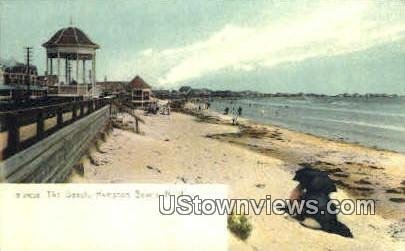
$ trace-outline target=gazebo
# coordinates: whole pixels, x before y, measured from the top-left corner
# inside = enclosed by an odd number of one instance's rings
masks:
[[[58,95],[88,96],[89,84],[91,84],[93,95],[94,96],[96,77],[96,51],[99,47],[99,45],[91,41],[85,33],[78,28],[74,27],[69,27],[58,30],[46,43],[42,45],[46,50],[46,71],[45,75],[50,76],[57,76]],[[91,61],[91,69],[86,75],[86,66],[88,61]],[[55,59],[57,65],[55,73],[54,64]],[[72,62],[76,63],[72,68]],[[62,63],[64,70],[61,69]]]
[[[152,93],[151,86],[146,83],[142,78],[137,75],[128,83],[128,90],[131,94],[131,100],[134,105],[143,107],[150,104],[154,102],[154,101],[151,97]]]

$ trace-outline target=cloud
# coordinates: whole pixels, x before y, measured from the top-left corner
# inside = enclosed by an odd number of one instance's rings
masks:
[[[206,39],[182,47],[159,50],[147,49],[139,53],[137,57],[137,65],[139,70],[153,73],[151,77],[161,85],[168,87],[177,85],[183,82],[189,81],[220,70],[229,69],[236,71],[253,71],[258,67],[271,67],[288,62],[298,62],[309,58],[331,56],[362,50],[385,43],[395,41],[405,37],[405,23],[380,20],[375,15],[379,11],[373,3],[364,1],[357,1],[351,2],[343,1],[338,4],[328,4],[318,8],[311,13],[303,13],[292,18],[285,18],[281,20],[270,20],[266,23],[261,23],[251,27],[238,26],[229,24]]]

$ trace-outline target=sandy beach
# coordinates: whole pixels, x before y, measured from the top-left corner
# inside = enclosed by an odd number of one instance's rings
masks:
[[[329,172],[338,185],[338,192],[332,194],[333,198],[341,199],[350,198],[371,198],[377,200],[376,215],[339,215],[339,219],[351,229],[354,238],[350,239],[304,227],[288,216],[270,215],[248,215],[253,227],[252,235],[245,241],[238,240],[233,234],[229,232],[229,250],[357,250],[361,249],[376,250],[400,250],[404,247],[405,215],[404,207],[405,175],[403,167],[405,156],[402,154],[372,149],[356,145],[333,141],[268,125],[261,125],[241,120],[239,126],[231,125],[230,118],[225,116],[215,116],[211,113],[194,116],[182,113],[173,113],[169,116],[165,115],[141,116],[145,123],[141,125],[141,134],[115,128],[104,143],[91,153],[91,160],[84,158],[84,175],[73,174],[70,182],[79,183],[185,183],[189,184],[210,183],[228,184],[231,198],[261,199],[270,194],[274,198],[288,198],[290,191],[298,184],[291,179],[301,163],[307,163]],[[124,120],[131,120],[130,116],[125,116]]]

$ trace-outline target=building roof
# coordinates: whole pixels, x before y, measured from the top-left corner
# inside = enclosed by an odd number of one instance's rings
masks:
[[[42,46],[46,48],[55,47],[73,46],[74,47],[88,47],[96,49],[100,48],[99,47],[99,45],[91,41],[88,37],[83,31],[76,27],[65,27],[67,28],[63,28],[58,31],[45,43]]]
[[[105,81],[101,82],[96,82],[96,86],[97,86],[103,90],[106,91],[121,91],[125,90],[126,86],[127,86],[128,82],[120,81]]]
[[[114,85],[118,86],[123,85],[127,85],[128,83],[129,82],[121,81],[100,81],[96,82],[97,85],[106,86],[113,85],[114,87]]]
[[[151,89],[151,86],[146,83],[142,78],[137,75],[129,82],[129,87],[133,89]]]

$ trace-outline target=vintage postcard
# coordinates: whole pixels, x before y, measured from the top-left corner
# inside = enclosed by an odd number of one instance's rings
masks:
[[[133,0],[0,0],[0,251],[49,251],[218,250],[405,250],[405,0],[214,0],[210,1],[188,0],[161,1]]]

